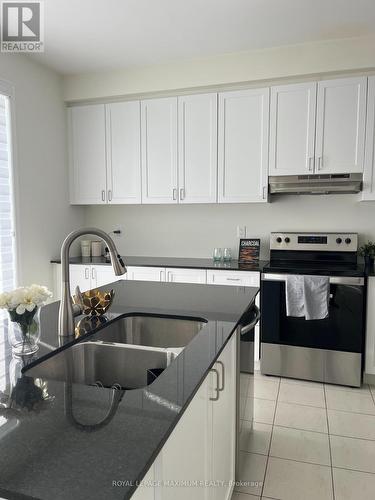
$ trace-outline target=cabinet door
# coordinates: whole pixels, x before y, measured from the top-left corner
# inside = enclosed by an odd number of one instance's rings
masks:
[[[161,477],[156,477],[156,480],[161,480],[165,486],[162,486],[161,499],[167,500],[210,500],[210,487],[180,486],[167,486],[170,481],[190,482],[200,481],[204,482],[210,479],[210,463],[211,457],[209,415],[210,406],[208,401],[209,393],[209,378],[207,376],[162,449],[161,456]]]
[[[369,277],[368,280],[367,303],[367,310],[366,333],[366,354],[365,369],[365,373],[375,375],[375,312],[374,308],[375,298],[375,277]]]
[[[106,203],[106,195],[107,191],[106,180],[106,156],[105,133],[105,109],[103,104],[93,105],[73,107],[68,110],[69,129],[70,163],[71,203],[76,204],[101,204]]]
[[[214,366],[218,373],[219,392],[217,401],[212,401],[212,477],[213,481],[225,481],[224,486],[214,486],[211,492],[212,496],[212,500],[227,500],[231,498],[231,493],[235,476],[235,458],[237,425],[236,424],[236,417],[237,357],[237,337],[235,333],[229,341]]]
[[[178,98],[179,134],[179,203],[215,203],[217,199],[217,93],[183,96]]]
[[[314,171],[314,151],[316,104],[316,82],[296,84],[271,87],[270,124],[270,142],[269,175],[296,175],[308,173]]]
[[[106,105],[107,146],[107,158],[108,202],[114,204],[137,204],[141,203],[141,168],[140,115],[140,101],[134,101],[132,102],[125,102]]]
[[[219,124],[218,193],[218,199],[220,203],[251,202],[267,201],[268,169],[268,140],[269,118],[269,88],[229,92],[219,94]]]
[[[141,103],[142,119],[142,203],[150,204],[151,203],[177,203],[177,102],[177,98],[162,98],[146,100]]]
[[[128,280],[154,281],[165,281],[165,268],[155,267],[147,267],[127,266],[127,273],[126,275]]]
[[[103,286],[112,283],[121,279],[121,276],[116,276],[113,270],[112,266],[96,265],[97,266],[91,265],[91,288],[95,288]]]
[[[78,286],[82,292],[92,289],[91,282],[91,270],[89,265],[70,265],[70,286],[71,294],[74,295],[76,286]]]
[[[363,200],[375,200],[375,75],[368,78],[368,92],[367,113],[366,134],[365,157],[364,182],[362,196]]]
[[[200,269],[193,269],[171,268],[166,268],[166,282],[184,283],[188,283],[205,284],[206,282],[206,270]]]
[[[364,153],[367,81],[366,77],[351,78],[322,81],[318,83],[316,138],[316,167],[317,173],[343,173],[362,172],[364,167]]]

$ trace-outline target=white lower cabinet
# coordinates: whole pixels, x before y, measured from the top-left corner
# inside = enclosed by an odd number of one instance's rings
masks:
[[[91,265],[70,265],[70,289],[72,296],[75,292],[75,290],[78,285],[82,292],[91,289]]]
[[[368,374],[375,375],[375,311],[374,307],[375,301],[375,277],[368,277],[367,302],[367,312],[366,335],[366,346],[365,369],[365,373]]]
[[[260,281],[260,277],[259,272],[246,271],[207,270],[207,284],[221,285],[238,286],[259,286]]]
[[[236,396],[237,378],[236,374],[237,344],[237,334],[234,334],[229,341],[210,372],[205,379],[145,477],[145,482],[154,480],[158,485],[159,481],[162,486],[149,487],[145,484],[135,491],[132,500],[227,500],[231,498],[235,476],[236,432]]]
[[[130,280],[147,281],[153,281],[160,282],[165,281],[165,268],[155,267],[126,266],[127,268],[126,279]]]
[[[116,276],[113,270],[112,266],[96,265],[98,266],[91,266],[91,288],[95,288],[100,287],[112,282],[117,281],[122,279],[122,276]]]
[[[173,268],[166,268],[166,282],[186,283],[201,284],[206,284],[206,270],[200,269]]]

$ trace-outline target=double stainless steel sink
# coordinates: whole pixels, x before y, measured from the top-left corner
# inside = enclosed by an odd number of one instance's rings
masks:
[[[81,342],[54,355],[42,362],[27,370],[26,374],[33,377],[72,383],[110,387],[117,387],[123,389],[135,389],[145,387],[153,381],[149,371],[163,370],[173,361],[180,351],[184,347],[194,338],[204,325],[204,320],[171,318],[163,317],[134,315],[120,318],[96,333],[86,342]]]

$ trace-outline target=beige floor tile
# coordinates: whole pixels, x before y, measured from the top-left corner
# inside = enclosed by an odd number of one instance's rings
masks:
[[[333,410],[328,410],[329,428],[330,434],[365,439],[375,440],[375,415],[371,415]]]
[[[274,414],[275,416],[276,401],[254,398],[254,412],[253,417],[256,422],[269,424],[273,424]],[[251,416],[250,413],[245,411],[245,419],[251,420]]]
[[[362,471],[365,472],[375,473],[375,441],[364,440],[338,436],[329,436],[331,445],[332,460],[332,464],[334,467],[338,467]]]
[[[276,400],[278,394],[279,386],[279,381],[271,380],[258,379],[254,379],[254,397],[272,400]]]
[[[267,457],[263,455],[244,452],[239,452],[239,459],[238,476],[236,480],[245,484],[240,485],[236,484],[235,488],[235,492],[248,493],[255,495],[260,495],[262,490],[267,462]]]
[[[247,401],[247,398],[240,396],[240,418],[244,418],[245,417],[245,413]]]
[[[325,388],[329,390],[334,390],[348,392],[355,394],[370,395],[370,390],[368,385],[367,384],[363,384],[360,388],[356,388],[352,387],[337,385],[329,384],[325,384]]]
[[[274,426],[270,451],[270,456],[300,461],[329,466],[331,465],[328,435],[320,433],[283,427]]]
[[[329,388],[325,388],[326,392],[327,408],[331,409],[355,412],[375,415],[375,405],[371,396],[366,394],[356,394],[351,392],[336,390]]]
[[[310,387],[323,387],[323,383],[319,382],[315,382],[306,380],[295,379],[289,378],[281,378],[281,384],[284,385],[286,384],[299,385]]]
[[[324,391],[323,387],[308,386],[296,384],[284,384],[286,383],[280,385],[278,401],[293,403],[312,406],[318,407],[325,408],[325,404]]]
[[[335,500],[351,500],[355,499],[362,500],[373,500],[375,496],[375,475],[367,473],[334,468],[333,469],[334,486],[335,496]]]
[[[231,500],[260,500],[261,497],[259,496],[254,495],[250,494],[246,494],[242,493],[234,492],[232,496]]]
[[[240,434],[239,441],[240,450],[250,452],[268,455],[272,429],[272,425],[254,422],[253,421],[253,425],[248,421],[244,420],[242,425]]]
[[[253,380],[253,376],[248,374],[242,373],[240,373],[240,395],[244,397],[247,397],[249,386],[250,380]]]
[[[275,425],[278,425],[298,429],[314,431],[326,433],[328,432],[327,425],[326,410],[324,408],[320,408],[290,403],[281,402],[279,401],[276,408]]]
[[[274,458],[270,457],[268,464],[267,471],[263,493],[263,497],[269,497],[284,500],[332,500],[333,498],[331,471],[330,467]]]

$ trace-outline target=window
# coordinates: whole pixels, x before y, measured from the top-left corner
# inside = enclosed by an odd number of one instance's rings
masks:
[[[12,163],[10,141],[10,98],[6,95],[0,93],[0,292],[8,291],[14,288],[16,279],[16,267],[14,215],[13,198]]]

